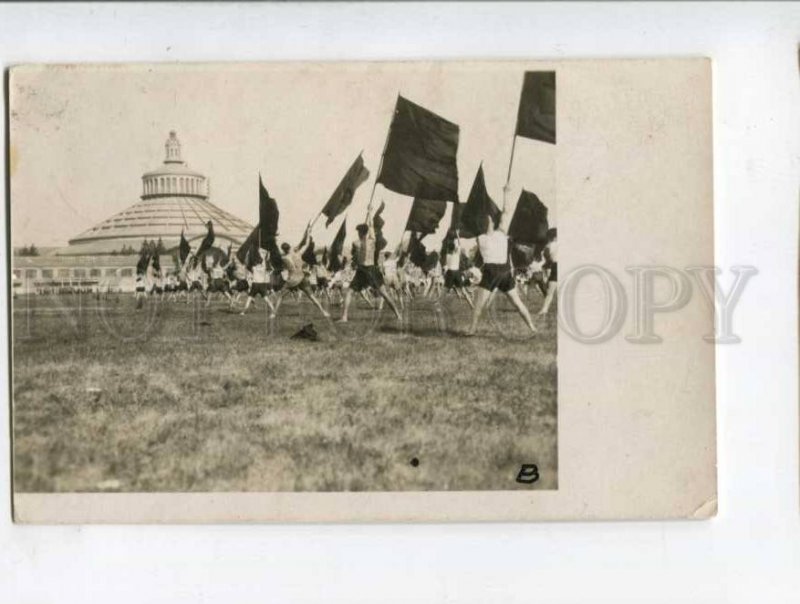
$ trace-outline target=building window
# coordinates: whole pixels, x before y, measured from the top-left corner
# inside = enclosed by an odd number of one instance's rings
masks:
[[[35,269],[27,269],[25,272],[26,277],[29,278],[33,279],[37,278],[38,274],[37,273],[39,272]]]
[[[58,278],[70,278],[70,269],[66,268],[61,268],[63,269],[58,269],[57,274]]]
[[[22,277],[22,270],[18,269],[14,269],[13,272],[14,276],[19,279]]]
[[[53,270],[51,269],[42,269],[42,278],[45,279],[52,279],[53,277]]]
[[[112,268],[108,268],[106,269],[105,270],[105,276],[108,277],[112,277],[116,276],[117,272],[117,269]]]
[[[86,278],[86,270],[81,268],[77,268],[73,269],[73,276],[76,278],[81,279]]]
[[[124,268],[120,270],[120,276],[123,277],[132,277],[133,275],[133,269],[131,268]]]
[[[92,268],[94,269],[90,269],[89,274],[90,277],[100,277],[101,275],[101,270],[97,268]]]

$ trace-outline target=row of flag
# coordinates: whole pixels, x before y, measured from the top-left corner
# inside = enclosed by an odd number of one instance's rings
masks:
[[[430,264],[433,254],[426,254],[421,239],[437,230],[449,203],[453,205],[449,230],[458,232],[461,238],[474,238],[483,232],[486,215],[496,219],[501,211],[488,193],[482,164],[478,169],[466,202],[459,203],[457,156],[460,126],[399,95],[375,183],[399,194],[413,197],[412,207],[405,228],[411,234],[408,252],[411,261],[418,265]],[[524,74],[514,136],[554,144],[556,140],[556,84],[554,71],[535,71]],[[236,256],[241,263],[251,266],[261,261],[261,250],[267,250],[277,263],[280,257],[276,241],[280,211],[276,200],[271,197],[259,175],[259,222],[237,251]],[[514,243],[523,246],[541,245],[546,239],[548,228],[548,209],[535,194],[523,189],[510,224],[508,235]],[[319,213],[326,216],[326,228],[350,206],[357,190],[371,175],[360,152]],[[333,271],[341,268],[347,222],[345,218],[332,242],[329,253],[326,247],[322,259]],[[213,226],[209,224],[207,233],[196,253],[200,257],[212,247],[214,239]],[[382,235],[382,206],[374,215],[379,251],[387,244]],[[190,248],[182,233],[179,249],[181,263],[186,261]],[[311,265],[317,261],[311,241],[305,253]],[[513,147],[509,166],[509,177],[513,158]]]

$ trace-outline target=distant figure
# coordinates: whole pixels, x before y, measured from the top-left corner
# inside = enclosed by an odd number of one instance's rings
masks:
[[[459,298],[463,297],[471,307],[475,307],[467,287],[467,280],[461,269],[461,250],[459,237],[457,231],[451,231],[446,237],[444,249],[445,251],[445,265],[446,271],[444,277],[444,286],[445,292],[450,291],[454,291]]]

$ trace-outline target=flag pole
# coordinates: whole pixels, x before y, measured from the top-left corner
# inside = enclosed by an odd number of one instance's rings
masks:
[[[388,146],[389,137],[397,108],[397,103],[400,97],[400,93],[399,90],[395,106],[390,123],[389,130],[386,137],[384,146],[379,163],[372,189],[368,205],[368,213],[372,205],[375,192],[381,172],[386,150]]]
[[[510,183],[510,179],[512,168],[517,137],[516,132],[516,127],[515,129],[515,133],[512,140],[512,146],[508,169],[506,183],[506,187]]]
[[[515,122],[515,128],[512,140],[512,146],[508,169],[506,182],[505,186],[507,187],[510,183],[510,179],[513,163],[516,142],[517,138],[517,134],[519,126],[519,113]],[[524,88],[524,75],[523,77],[523,90]]]
[[[261,226],[260,222],[261,206],[261,189],[263,185],[262,178],[260,171],[259,172],[259,214],[259,221],[257,225],[258,231],[258,247],[259,255],[262,248],[261,243]]]

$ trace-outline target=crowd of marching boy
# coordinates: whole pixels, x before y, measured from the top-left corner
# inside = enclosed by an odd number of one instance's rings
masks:
[[[382,219],[374,214],[370,205],[365,222],[356,226],[357,238],[352,245],[350,255],[336,256],[314,248],[310,223],[299,245],[274,242],[243,261],[238,253],[187,247],[183,261],[173,270],[163,266],[157,254],[144,254],[137,268],[135,297],[140,308],[147,300],[211,304],[215,297],[243,316],[254,304],[263,305],[272,319],[278,315],[282,301],[287,295],[296,300],[306,296],[325,318],[331,318],[328,308],[342,307],[337,322],[346,322],[353,297],[360,297],[370,308],[382,310],[386,304],[401,322],[401,310],[413,299],[439,300],[446,294],[453,294],[472,309],[472,324],[466,335],[474,334],[481,314],[497,289],[507,296],[533,333],[536,329],[523,299],[540,299],[538,315],[548,313],[557,289],[557,232],[555,228],[548,230],[546,243],[532,248],[525,262],[514,261],[508,234],[508,221],[504,213],[497,218],[486,217],[485,232],[477,237],[477,244],[469,253],[463,248],[457,230],[448,230],[439,252],[427,253],[414,234],[391,252],[381,234]]]

